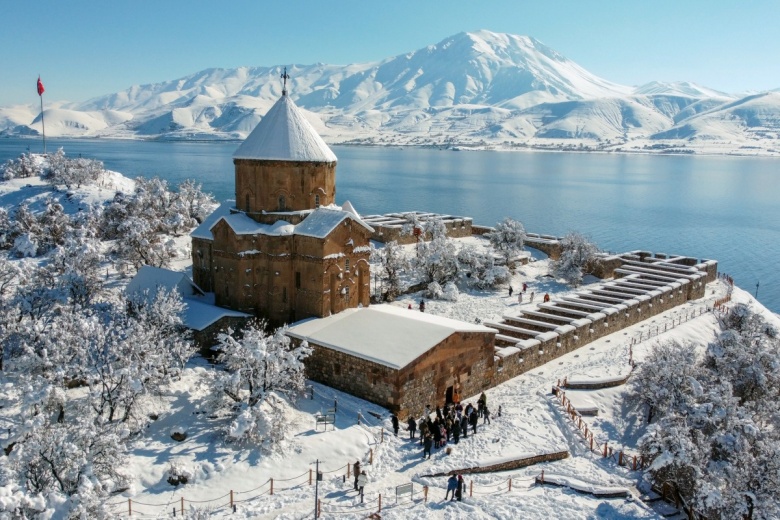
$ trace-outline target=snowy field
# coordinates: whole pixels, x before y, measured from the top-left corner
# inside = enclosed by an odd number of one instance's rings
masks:
[[[672,338],[691,340],[702,346],[714,338],[719,326],[711,312],[671,328],[672,323],[723,296],[726,287],[717,282],[708,286],[706,300],[697,300],[595,342],[485,392],[494,414],[491,425],[479,424],[478,433],[444,449],[435,450],[431,460],[423,460],[419,441],[410,442],[403,428],[398,438],[393,437],[387,410],[314,382],[312,399],[301,399],[288,415],[293,434],[275,455],[262,455],[249,446],[228,446],[216,434],[218,423],[200,411],[211,389],[201,386],[199,375],[214,368],[197,359],[191,362],[182,381],[166,393],[161,409],[168,409],[135,444],[129,469],[135,477],[133,488],[113,501],[117,515],[127,515],[129,498],[135,518],[166,518],[182,508],[194,517],[269,518],[310,518],[314,515],[315,486],[308,483],[317,459],[324,474],[317,491],[323,518],[365,518],[378,510],[381,493],[381,518],[660,518],[668,509],[656,502],[657,511],[640,500],[642,475],[590,451],[584,439],[550,391],[559,379],[606,379],[629,374],[628,347],[631,340],[667,324],[670,330],[632,347],[634,359],[639,361],[654,343]],[[644,428],[640,418],[624,413],[621,387],[600,390],[566,392],[576,406],[597,407],[598,416],[584,418],[600,443],[632,451]],[[425,311],[466,320],[495,319],[533,304],[520,304],[503,289],[460,294],[457,302],[427,301]],[[570,458],[506,472],[466,474],[467,493],[462,502],[444,501],[447,476],[435,476],[446,472],[567,450]],[[549,292],[555,300],[568,289],[546,277],[549,262],[536,254],[536,260],[518,270],[511,283],[517,288],[525,281],[537,295]],[[363,505],[346,476],[347,465],[359,459],[368,476]],[[334,406],[337,400],[336,426],[315,429],[314,415]],[[168,470],[173,462],[191,476],[187,484],[174,487],[167,482]],[[412,482],[415,496],[403,495],[396,501],[396,487]],[[544,470],[550,480],[570,485],[562,487],[534,484]],[[405,308],[411,303],[416,311],[419,294],[401,298],[393,304]],[[762,308],[746,292],[735,289],[735,299]],[[628,498],[603,498],[596,494],[627,490]],[[176,442],[169,436],[175,431],[188,433],[186,441]],[[594,491],[596,495],[578,492],[571,488]],[[428,486],[427,502],[423,496],[423,486]],[[231,490],[236,513],[230,509]],[[500,405],[502,417],[494,417]],[[767,319],[778,319],[766,311]],[[476,395],[467,400],[476,404]]]

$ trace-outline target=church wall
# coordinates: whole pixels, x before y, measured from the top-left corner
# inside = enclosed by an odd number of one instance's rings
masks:
[[[448,387],[453,387],[453,392],[458,392],[461,402],[479,394],[491,385],[494,368],[494,333],[484,332],[456,332],[400,371],[398,375],[398,394],[395,398],[394,409],[401,417],[407,417],[409,413],[419,416],[423,411],[426,404],[432,407],[444,404]]]
[[[336,163],[325,163],[282,161],[267,161],[240,159],[234,159],[235,170],[236,203],[239,210],[247,211],[247,196],[249,200],[249,216],[259,221],[262,217],[262,211],[280,211],[279,197],[283,196],[285,200],[285,211],[297,211],[316,208],[315,195],[319,195],[319,204],[323,206],[335,203],[335,175]]]
[[[192,270],[193,280],[197,286],[206,292],[213,292],[212,242],[208,240],[193,237],[192,242]]]
[[[447,388],[459,384],[461,399],[477,395],[487,387],[485,383],[491,380],[493,369],[493,333],[465,332],[455,332],[412,363],[400,371],[386,366],[310,342],[313,352],[311,356],[305,360],[306,374],[308,378],[357,396],[393,410],[402,420],[411,413],[417,416],[424,410],[425,405],[443,404]]]

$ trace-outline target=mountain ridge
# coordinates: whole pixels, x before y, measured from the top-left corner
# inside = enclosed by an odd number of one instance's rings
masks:
[[[426,47],[373,62],[340,66],[320,63],[288,66],[290,95],[325,139],[332,143],[515,148],[570,148],[613,151],[672,151],[778,155],[780,128],[780,89],[744,96],[725,93],[689,82],[651,82],[633,88],[598,77],[533,37],[482,31],[458,33]],[[45,108],[47,134],[52,136],[163,139],[244,139],[281,94],[281,66],[262,67],[211,68],[168,81],[138,86],[77,103],[60,102]],[[35,106],[0,107],[0,135],[34,135],[40,131],[40,118]]]

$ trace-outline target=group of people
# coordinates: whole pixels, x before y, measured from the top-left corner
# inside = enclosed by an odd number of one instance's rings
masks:
[[[461,436],[467,439],[470,427],[472,431],[472,435],[476,435],[479,418],[483,418],[483,424],[490,424],[490,411],[487,405],[487,397],[483,391],[477,402],[477,408],[468,402],[465,406],[460,403],[451,404],[447,403],[443,407],[436,406],[435,415],[427,404],[425,413],[417,421],[412,414],[407,421],[410,440],[414,440],[418,430],[420,443],[423,447],[423,458],[430,459],[433,449],[443,448],[448,442],[459,443]],[[398,419],[394,414],[391,419],[393,424],[394,434],[398,434]]]
[[[521,291],[518,295],[518,303],[521,304],[523,303],[523,296],[527,291],[528,287],[527,283],[523,282]],[[543,300],[545,304],[550,301],[550,297],[549,293],[545,293]],[[532,291],[530,294],[530,302],[534,302],[535,292]],[[514,290],[510,284],[509,289],[509,296],[512,297]]]

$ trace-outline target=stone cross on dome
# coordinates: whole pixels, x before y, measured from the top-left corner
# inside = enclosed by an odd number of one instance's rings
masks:
[[[287,73],[286,67],[285,67],[283,72],[281,76],[280,76],[283,80],[283,87],[282,96],[286,96],[287,94],[287,89],[286,85],[287,81],[290,77]]]

